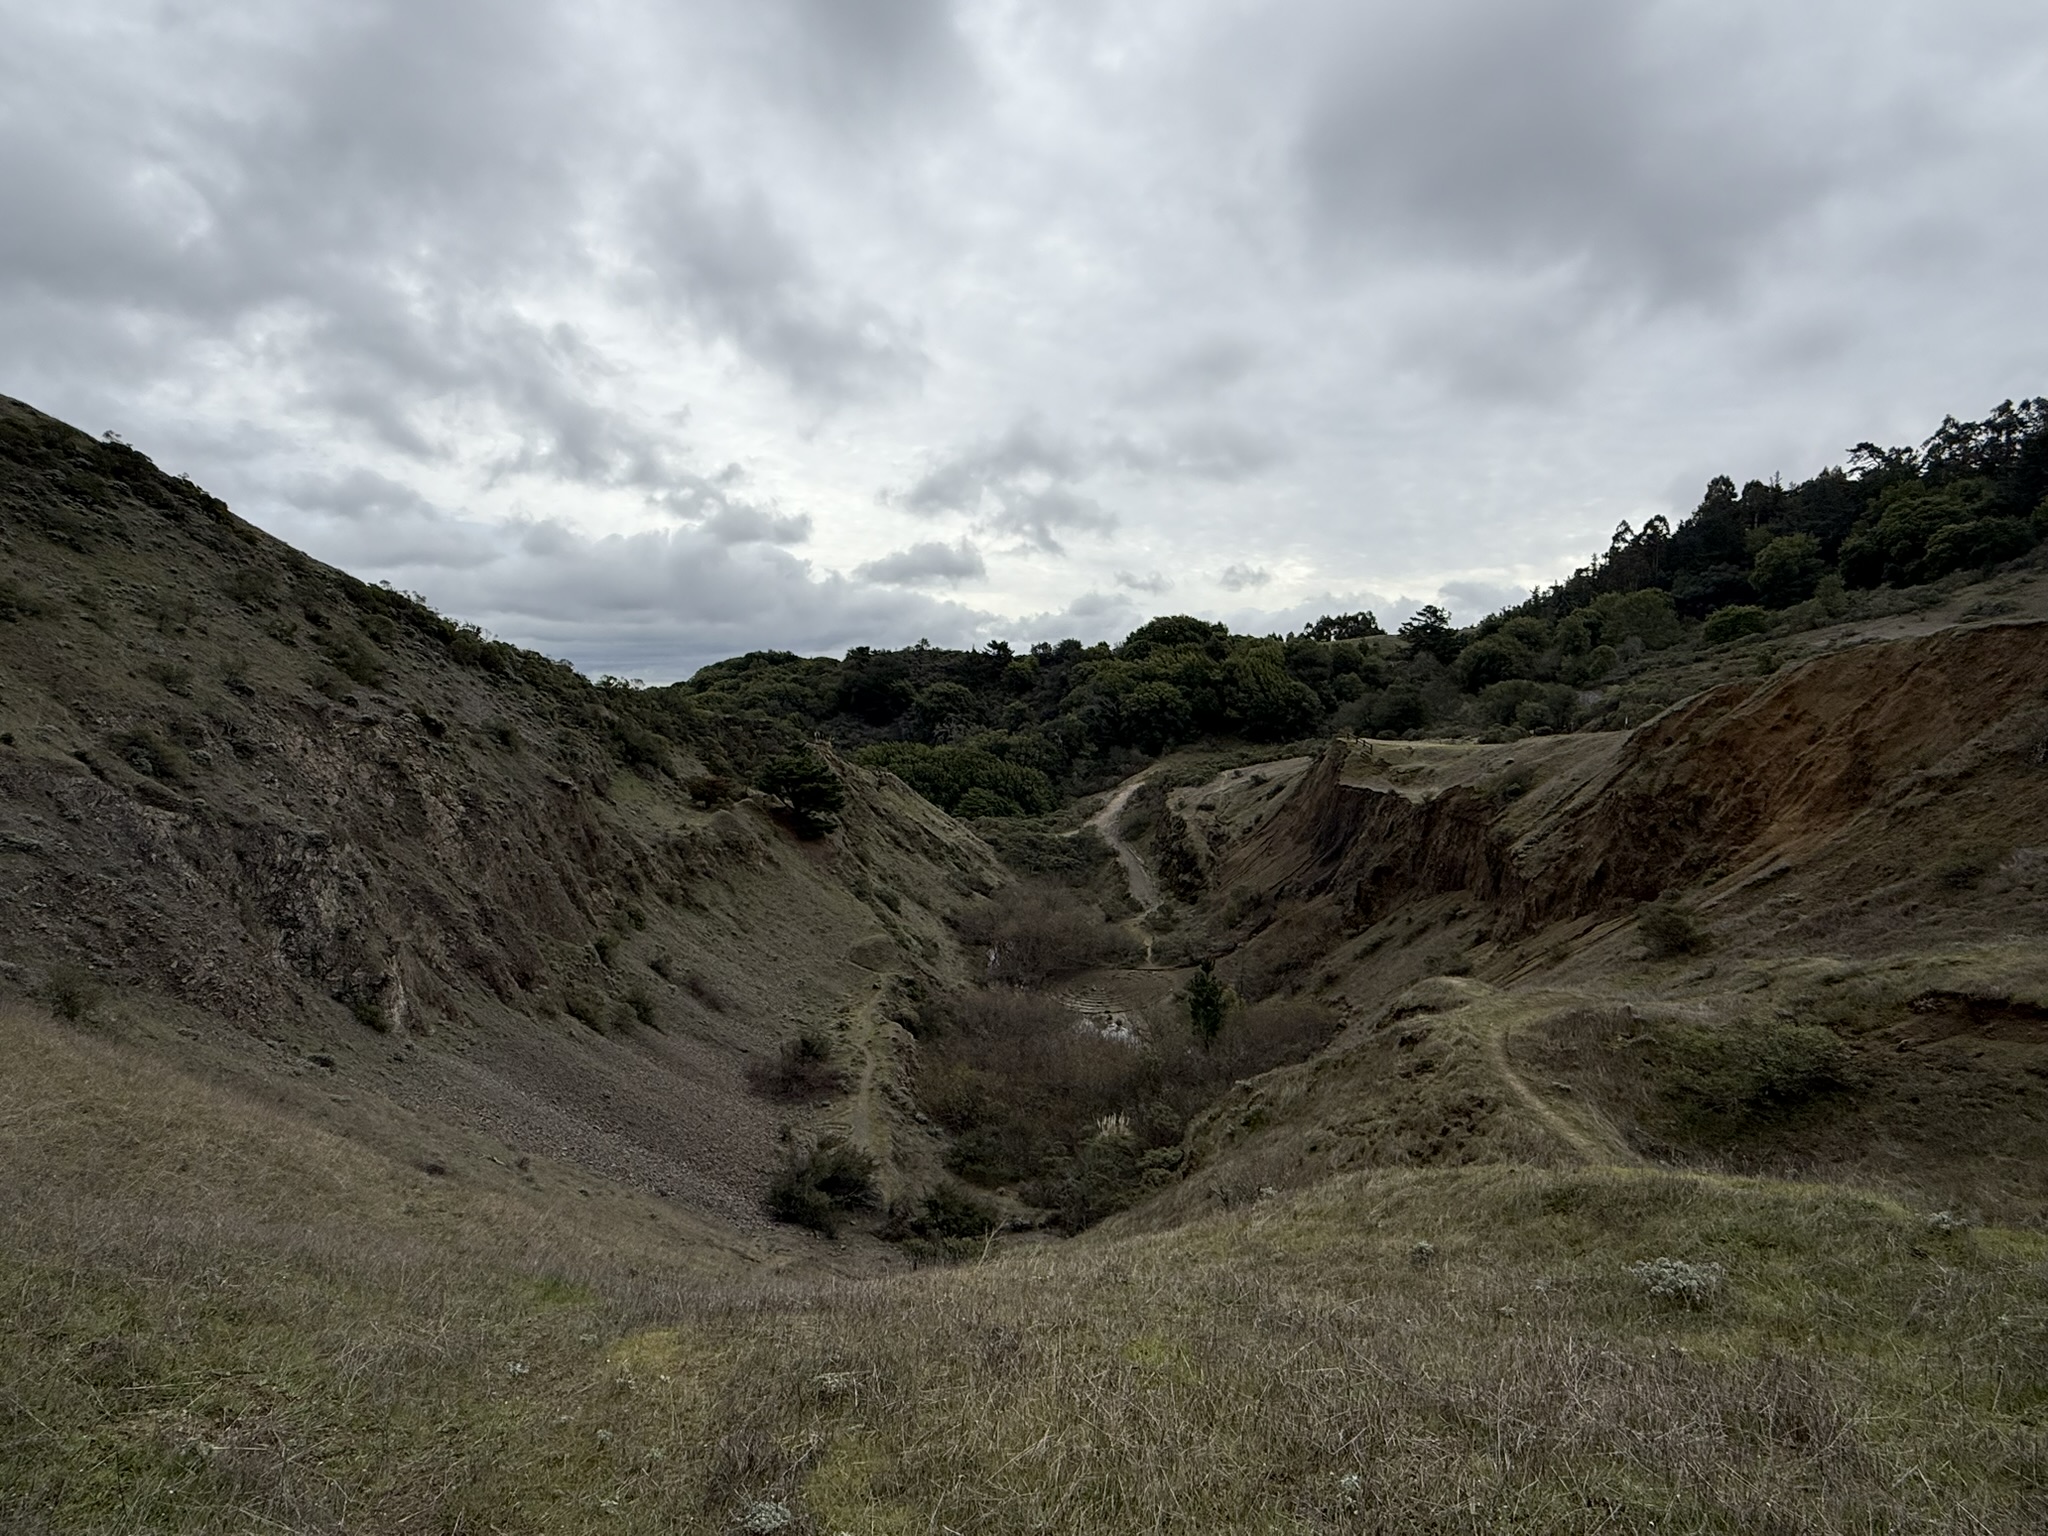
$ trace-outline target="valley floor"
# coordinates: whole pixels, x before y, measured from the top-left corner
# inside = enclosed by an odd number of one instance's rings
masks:
[[[1328,1174],[1295,1191],[1227,1192],[1204,1213],[1120,1220],[1065,1244],[1025,1244],[964,1267],[864,1278],[764,1265],[770,1255],[586,1175],[574,1192],[409,1167],[117,1045],[17,1009],[0,1020],[0,1167],[13,1194],[0,1217],[0,1521],[9,1531],[1245,1531],[2028,1531],[2048,1519],[2048,1238],[1837,1186],[1630,1167],[1582,1121],[1552,1124],[1560,1167],[1501,1162]],[[1471,999],[1437,997],[1454,1019]]]

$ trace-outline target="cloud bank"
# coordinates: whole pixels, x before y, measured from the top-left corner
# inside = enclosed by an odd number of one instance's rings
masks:
[[[113,428],[291,541],[593,669],[666,677],[728,652],[1071,630],[1107,638],[1165,605],[1282,629],[1333,593],[1443,602],[1465,618],[1570,570],[1621,520],[1685,512],[1710,474],[1803,476],[1856,441],[1917,439],[1941,417],[2048,390],[2048,314],[2035,299],[2048,216],[2048,14],[2016,0],[1979,0],[1965,23],[1925,5],[1592,0],[1284,1],[1250,10],[1218,0],[1021,10],[984,0],[700,0],[686,5],[317,0],[285,9],[0,2],[0,388],[95,431]]]

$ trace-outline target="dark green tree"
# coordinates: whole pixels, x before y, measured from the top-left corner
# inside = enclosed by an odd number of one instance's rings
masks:
[[[825,836],[839,825],[836,814],[845,804],[845,791],[834,771],[813,751],[803,749],[771,759],[755,777],[756,787],[783,801],[789,810],[789,820],[799,836],[809,839]]]
[[[1825,567],[1817,540],[1807,533],[1774,537],[1759,550],[1752,565],[1750,580],[1765,605],[1774,608],[1786,607],[1810,597]]]
[[[1375,615],[1369,611],[1355,613],[1321,616],[1303,632],[1307,638],[1321,642],[1361,639],[1380,635],[1384,633]]]
[[[1432,604],[1424,607],[1400,626],[1399,636],[1406,643],[1410,655],[1427,654],[1446,665],[1452,662],[1463,647],[1463,642],[1448,613],[1439,606]]]
[[[1220,1033],[1228,1007],[1229,993],[1215,977],[1212,962],[1205,960],[1186,986],[1184,994],[1191,1028],[1197,1039],[1206,1047],[1212,1044]]]

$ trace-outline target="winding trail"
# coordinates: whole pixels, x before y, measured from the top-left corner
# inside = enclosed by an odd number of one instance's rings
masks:
[[[1124,869],[1131,897],[1140,907],[1140,919],[1159,906],[1159,895],[1155,881],[1137,853],[1118,833],[1117,824],[1122,812],[1132,795],[1143,786],[1144,779],[1140,777],[1122,784],[1099,811],[1085,825],[1097,832],[1116,854]]]
[[[1587,1130],[1532,1087],[1512,1065],[1506,1048],[1516,1014],[1504,1009],[1491,1018],[1484,1015],[1494,1012],[1481,1006],[1480,1033],[1492,1068],[1523,1106],[1589,1166],[1641,1166],[1645,1161],[1616,1136],[1601,1137]]]

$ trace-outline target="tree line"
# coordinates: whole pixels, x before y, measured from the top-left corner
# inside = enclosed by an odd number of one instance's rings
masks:
[[[1186,614],[1154,618],[1114,645],[1065,640],[1018,651],[1000,640],[976,650],[854,647],[842,660],[760,651],[711,665],[666,693],[721,734],[740,756],[818,736],[898,774],[949,811],[974,817],[1045,813],[1070,794],[1124,776],[1158,753],[1208,738],[1279,744],[1347,729],[1381,737],[1464,730],[1572,730],[1597,713],[1598,685],[1646,654],[1725,642],[1801,619],[1824,622],[1858,589],[1913,586],[2025,556],[2048,534],[2048,399],[2003,404],[1979,423],[1949,419],[1918,449],[1857,445],[1846,462],[1794,485],[1714,477],[1697,508],[1674,527],[1662,516],[1618,528],[1606,551],[1565,579],[1467,628],[1429,605],[1387,635],[1373,613],[1326,615],[1294,635],[1248,636]]]

